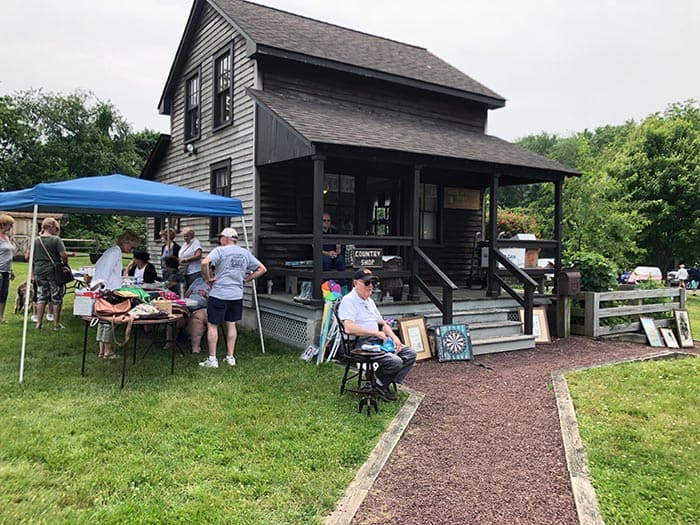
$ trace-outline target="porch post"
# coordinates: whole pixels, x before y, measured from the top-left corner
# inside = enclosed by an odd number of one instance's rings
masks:
[[[313,239],[313,266],[312,289],[312,304],[323,304],[321,289],[322,277],[322,239],[323,235],[322,226],[322,219],[324,203],[323,200],[323,192],[325,165],[325,155],[314,155],[312,158],[314,167],[313,180],[313,223],[312,227]]]
[[[418,288],[416,278],[418,274],[418,261],[414,249],[419,246],[420,236],[420,219],[419,215],[420,205],[420,177],[422,166],[416,164],[414,167],[413,178],[411,188],[411,195],[410,208],[412,245],[408,251],[408,256],[407,267],[411,270],[411,275],[409,279],[409,287],[408,300],[415,301],[419,300]]]
[[[554,274],[555,276],[553,293],[556,294],[558,293],[556,282],[562,267],[562,218],[563,220],[562,205],[563,181],[561,179],[554,182],[555,186],[554,197],[554,203],[555,207],[554,214],[554,240],[557,242],[555,256],[555,263]]]
[[[487,280],[488,284],[487,289],[487,296],[492,297],[498,297],[500,294],[500,287],[497,282],[493,277],[497,269],[497,264],[495,254],[497,247],[497,238],[498,234],[497,223],[497,196],[500,174],[494,173],[491,179],[490,191],[489,236],[489,249],[488,272]]]

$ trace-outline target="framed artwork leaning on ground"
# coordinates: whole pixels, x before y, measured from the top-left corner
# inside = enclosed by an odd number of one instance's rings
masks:
[[[667,347],[672,348],[679,348],[679,345],[676,339],[672,329],[663,327],[658,329],[659,330]]]
[[[537,307],[533,309],[533,334],[536,344],[546,343],[550,343],[552,342],[547,319],[546,311],[544,307]],[[524,308],[519,309],[520,322],[524,330]]]
[[[399,328],[402,339],[405,345],[410,346],[416,351],[416,361],[428,359],[432,357],[432,355],[426,331],[425,318],[421,316],[404,318],[399,320]]]
[[[674,310],[674,316],[676,324],[676,329],[678,336],[678,340],[681,347],[692,347],[694,346],[689,317],[687,310]]]
[[[641,323],[647,338],[650,346],[655,347],[664,347],[665,345],[657,328],[655,324],[654,319],[645,317],[640,317],[639,319]]]
[[[444,325],[436,328],[435,337],[436,351],[439,362],[470,360],[472,359],[472,349],[469,329],[467,325],[461,324],[459,325]]]

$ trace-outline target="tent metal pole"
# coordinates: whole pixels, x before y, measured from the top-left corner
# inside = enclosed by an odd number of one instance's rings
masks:
[[[262,353],[265,353],[265,347],[263,337],[260,312],[258,298],[256,283],[256,280],[252,280],[251,283],[252,283],[254,302],[256,310],[259,333]],[[246,245],[246,249],[250,250],[250,246],[247,234],[247,230],[244,216],[241,216],[244,237]]]
[[[30,249],[29,262],[27,270],[26,287],[26,291],[24,301],[24,309],[23,328],[21,349],[19,377],[19,383],[23,382],[26,345],[28,323],[29,307],[31,292],[31,278],[33,271],[34,251],[36,236],[38,212],[38,205],[34,204],[33,209],[32,228],[30,240]]]

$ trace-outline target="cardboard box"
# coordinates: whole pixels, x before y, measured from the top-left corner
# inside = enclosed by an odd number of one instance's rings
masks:
[[[73,309],[73,315],[80,316],[91,316],[94,312],[94,306],[96,298],[96,292],[90,291],[85,291],[77,290],[75,294]]]
[[[525,262],[526,250],[523,248],[503,248],[501,251],[507,259],[514,263],[517,267],[521,268],[525,267]],[[488,268],[488,263],[489,255],[487,247],[483,247],[481,254],[481,268]],[[504,266],[499,263],[497,265],[498,269],[502,269]]]

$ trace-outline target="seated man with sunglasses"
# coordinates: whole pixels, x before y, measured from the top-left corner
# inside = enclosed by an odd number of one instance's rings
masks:
[[[415,363],[416,353],[411,347],[404,346],[388,324],[382,317],[371,297],[374,286],[378,283],[378,279],[369,269],[365,268],[357,271],[354,276],[353,283],[353,290],[342,299],[338,310],[338,314],[346,333],[358,338],[356,344],[357,348],[367,344],[383,345],[389,338],[393,343],[395,352],[380,352],[374,360],[379,365],[375,373],[375,377],[380,397],[386,401],[395,401],[397,397],[388,390],[389,383],[401,383]]]

